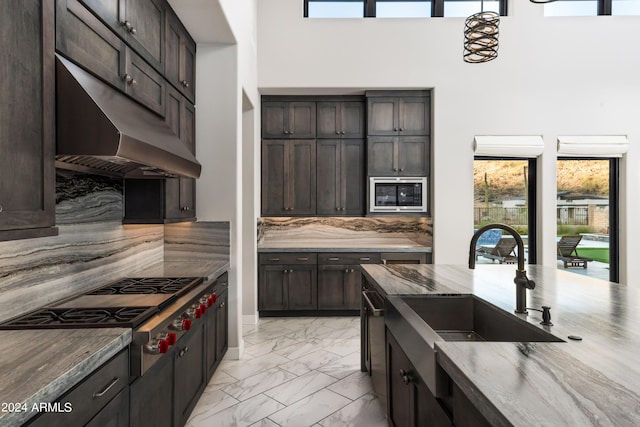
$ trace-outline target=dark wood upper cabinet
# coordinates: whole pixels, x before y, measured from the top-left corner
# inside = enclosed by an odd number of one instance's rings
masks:
[[[369,176],[428,176],[430,169],[430,141],[429,136],[412,136],[408,137],[402,136],[373,136],[368,138],[368,145],[367,149],[368,157],[368,170],[367,172]]]
[[[55,105],[54,50],[55,37],[54,20],[54,2],[42,0],[0,1],[0,26],[3,32],[0,47],[4,57],[0,91],[2,98],[0,111],[0,241],[43,236],[56,235],[55,220],[55,172],[54,161],[55,139]]]
[[[312,139],[316,137],[316,103],[304,101],[266,101],[262,103],[262,137],[282,139],[288,138],[293,139]]]
[[[353,139],[335,140],[325,139],[317,141],[317,180],[317,214],[337,216],[347,215],[362,216],[365,211],[365,146],[363,140]]]
[[[364,110],[365,106],[362,101],[326,101],[324,102],[317,102],[317,138],[328,138],[332,139],[339,138],[365,138],[365,118]]]
[[[367,96],[368,120],[368,135],[397,135],[406,136],[430,134],[430,98],[427,91],[401,91],[397,92],[385,91],[368,91]]]
[[[195,76],[196,44],[177,17],[171,10],[167,11],[166,25],[165,46],[166,50],[165,63],[165,75],[168,81],[178,89],[190,102],[195,103]]]
[[[78,0],[83,4],[112,30],[132,47],[150,64],[159,72],[164,72],[164,41],[165,17],[167,6],[163,0]]]
[[[262,145],[262,214],[266,216],[315,215],[316,211],[316,140],[263,140]]]
[[[140,103],[161,116],[165,114],[165,90],[166,83],[161,74],[128,46],[77,0],[58,0],[56,14],[56,50],[116,88],[127,94]]]

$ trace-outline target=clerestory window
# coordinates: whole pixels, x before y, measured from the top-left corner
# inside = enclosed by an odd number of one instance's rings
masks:
[[[484,4],[479,0],[304,0],[304,16],[311,18],[369,18],[373,17],[382,18],[412,18],[435,17],[466,17],[481,10],[498,12],[502,15],[506,15],[507,0],[484,0]]]

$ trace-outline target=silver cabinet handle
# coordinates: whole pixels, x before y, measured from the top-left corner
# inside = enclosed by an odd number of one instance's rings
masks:
[[[402,171],[400,172],[404,171],[404,168],[400,168],[399,171]]]
[[[393,168],[393,171],[398,171],[398,168]]]
[[[370,261],[371,258],[369,257],[360,257],[359,259],[362,261]]]
[[[180,82],[183,87],[187,88],[189,87],[189,83],[185,80],[183,80]]]
[[[3,207],[4,206],[0,205],[0,213],[3,212]]]
[[[119,380],[119,378],[118,377],[114,377],[111,381],[102,391],[96,392],[93,394],[93,398],[99,398],[105,395],[110,389],[114,387]]]
[[[124,74],[124,76],[122,76],[122,80],[126,83],[130,85],[134,85],[138,83],[137,82],[130,74]]]
[[[225,307],[225,303],[223,302],[224,303],[220,304],[219,308],[224,308]]]
[[[308,257],[300,257],[296,259],[299,261],[308,261]]]
[[[179,352],[178,357],[182,357],[187,353],[189,352],[189,347],[187,346]]]
[[[350,272],[353,273],[354,271],[354,269],[350,269]]]
[[[344,270],[345,273],[349,273],[349,269],[348,268]]]
[[[400,130],[396,127],[395,126],[393,130],[396,131]]]
[[[400,127],[399,130],[400,131],[404,131],[404,128]]]
[[[338,257],[331,257],[327,259],[330,261],[339,261],[340,258]]]
[[[281,259],[279,258],[270,258],[269,261],[278,261]]]

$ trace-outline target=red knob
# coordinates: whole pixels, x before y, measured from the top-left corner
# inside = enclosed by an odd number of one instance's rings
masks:
[[[175,332],[168,332],[167,335],[166,341],[167,341],[169,345],[173,345],[175,344],[177,340],[177,336]]]
[[[200,308],[201,313],[203,316],[206,312],[208,306],[205,304],[201,304],[199,308]]]
[[[191,319],[183,319],[182,322],[182,329],[186,331],[190,330],[192,325],[192,323]]]
[[[200,307],[198,307],[197,309],[196,307],[195,314],[195,318],[197,319],[201,318],[202,314],[202,311]]]
[[[211,300],[211,305],[215,304],[217,301],[217,294],[215,293],[213,293],[210,298]]]
[[[169,348],[169,342],[166,340],[160,340],[158,343],[158,349],[159,353],[167,353],[167,352]]]

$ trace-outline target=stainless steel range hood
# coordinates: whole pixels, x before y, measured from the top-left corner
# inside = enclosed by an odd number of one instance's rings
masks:
[[[200,176],[201,166],[189,150],[167,125],[164,120],[61,56],[56,55],[56,80],[57,136],[56,167],[124,177],[148,177],[181,176],[195,178]]]

